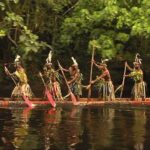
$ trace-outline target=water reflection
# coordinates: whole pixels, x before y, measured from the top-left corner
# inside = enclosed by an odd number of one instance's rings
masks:
[[[65,150],[69,149],[77,143],[78,143],[78,137],[80,130],[80,116],[81,110],[76,108],[70,109],[63,109],[59,108],[53,116],[55,119],[55,121],[51,122],[50,121],[48,125],[47,123],[47,128],[49,132],[49,133],[47,136],[49,140],[50,145],[48,147],[51,149],[67,149]],[[49,116],[52,117],[52,115]]]
[[[31,110],[27,108],[25,109],[0,109],[0,149],[9,150],[17,149],[22,150],[144,150],[148,149],[150,141],[149,142],[150,132],[149,126],[150,124],[150,110],[124,110],[118,109],[106,108],[92,107],[94,108],[82,107],[83,108],[77,107],[63,108],[52,108],[48,110],[36,109]]]
[[[22,144],[25,139],[25,138],[28,133],[28,121],[27,123],[28,119],[28,116],[25,115],[29,113],[26,112],[26,108],[25,110],[11,110],[12,115],[14,124],[14,130],[13,128],[14,132],[13,130],[15,136],[14,137],[12,140],[12,142],[15,148],[20,148]]]
[[[133,120],[135,120],[133,128],[134,140],[134,144],[135,142],[134,148],[137,150],[144,150],[144,137],[146,132],[145,128],[146,122],[146,118],[145,111],[143,111],[137,110],[136,112],[135,110],[134,117],[135,119]]]
[[[0,149],[3,149],[1,148],[8,150],[13,150],[15,148],[11,141],[14,135],[12,134],[14,133],[9,131],[13,131],[12,125],[14,124],[10,121],[8,121],[12,119],[12,114],[11,116],[10,110],[1,110],[0,108]],[[7,118],[7,120],[3,119],[6,118]]]

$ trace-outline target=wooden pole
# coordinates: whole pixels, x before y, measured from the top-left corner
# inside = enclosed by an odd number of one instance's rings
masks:
[[[58,60],[58,65],[64,78],[66,84],[68,88],[71,98],[72,101],[75,106],[77,104],[77,100],[75,96],[72,92],[68,83],[65,75],[63,69],[62,71],[62,67],[59,62]]]
[[[90,79],[89,84],[91,84],[93,72],[93,63],[94,59],[95,47],[93,46],[92,54],[91,63],[90,75]],[[91,96],[91,85],[88,92],[88,98],[92,97]]]
[[[8,72],[8,74],[13,81],[16,86],[17,84],[15,80],[12,76],[7,67],[5,65],[4,68],[6,72],[7,74]]]
[[[42,81],[44,85],[45,87],[46,85],[46,84],[42,76],[42,74],[43,73],[39,72],[39,76],[40,76]]]
[[[125,62],[124,71],[123,78],[121,86],[122,84],[122,86],[120,94],[120,98],[121,98],[123,93],[124,87],[125,78],[126,72],[126,64]]]
[[[56,103],[53,98],[49,90],[48,89],[46,84],[44,80],[41,72],[39,72],[39,74],[43,83],[45,87],[45,93],[47,97],[49,102],[50,102],[53,107],[56,107]]]

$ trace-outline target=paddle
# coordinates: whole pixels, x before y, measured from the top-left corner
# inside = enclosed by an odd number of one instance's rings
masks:
[[[62,67],[59,62],[58,60],[58,65],[61,71],[67,86],[71,97],[71,99],[74,105],[77,105],[77,100],[75,96],[72,92],[68,83],[65,75],[62,69]]]
[[[90,84],[91,84],[93,71],[93,63],[94,59],[95,47],[93,46],[92,54],[91,63],[90,76]],[[88,98],[92,97],[91,96],[91,86],[89,88],[88,94]]]
[[[45,87],[45,93],[47,97],[49,102],[51,103],[52,107],[56,107],[56,104],[51,94],[48,89],[46,84],[44,80],[41,72],[39,72],[39,74]]]
[[[15,80],[11,75],[7,67],[5,65],[4,67],[5,71],[10,77],[13,81],[16,86],[17,84]]]
[[[31,108],[33,108],[35,105],[31,102],[27,96],[23,95],[22,94],[22,98],[26,101],[24,102]],[[6,72],[11,78],[16,86],[18,86],[15,80],[12,76],[7,67],[5,65],[4,67]]]

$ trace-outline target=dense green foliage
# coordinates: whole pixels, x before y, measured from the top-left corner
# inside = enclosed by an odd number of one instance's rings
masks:
[[[72,44],[76,47],[81,48],[84,39],[85,46],[83,47],[87,49],[88,45],[91,40],[95,39],[100,46],[99,53],[104,57],[113,57],[117,54],[124,54],[124,52],[128,52],[133,53],[137,52],[143,53],[148,50],[149,45],[148,45],[150,37],[150,6],[149,8],[150,2],[147,0],[124,0],[120,1],[114,0],[105,0],[101,1],[97,0],[80,0],[77,5],[72,14],[64,20],[62,27],[62,34],[61,39],[62,43],[68,45]]]
[[[91,55],[90,53],[93,46],[96,47],[96,53],[98,57],[109,58],[115,58],[115,60],[121,61],[126,59],[133,60],[135,53],[139,52],[143,58],[145,62],[149,59],[150,54],[149,50],[150,42],[150,0],[75,0],[1,0],[0,5],[0,57],[3,62],[12,61],[15,55],[19,54],[22,56],[26,63],[35,66],[42,66],[44,63],[50,49],[53,49],[56,58],[64,57],[67,63],[71,56],[75,56],[81,64],[87,63],[86,61],[90,59]],[[149,69],[148,65],[145,65],[145,68]]]
[[[119,54],[132,53],[138,52],[143,53],[148,52],[149,43],[150,35],[150,2],[147,0],[123,0],[119,1],[115,0],[101,0],[103,1],[95,0],[43,0],[4,0],[0,2],[0,16],[1,20],[0,25],[0,35],[1,39],[5,39],[7,46],[3,46],[13,53],[19,53],[28,57],[27,55],[32,52],[36,53],[37,52],[43,50],[47,47],[53,46],[56,50],[56,52],[65,51],[63,52],[72,51],[78,51],[79,54],[88,53],[89,46],[93,39],[98,47],[99,54],[103,57],[114,57]],[[81,52],[83,48],[85,50],[82,52]]]

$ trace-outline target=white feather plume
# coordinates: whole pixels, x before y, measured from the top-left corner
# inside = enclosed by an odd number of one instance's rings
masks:
[[[135,62],[138,62],[138,58],[139,54],[137,53],[135,56]]]
[[[47,63],[51,63],[52,57],[52,51],[50,51],[46,60]]]
[[[78,64],[74,57],[71,57],[72,61],[73,61],[74,65],[78,66]]]
[[[142,59],[138,58],[140,57],[140,54],[138,52],[135,56],[135,62],[140,63],[138,64],[142,64]]]
[[[141,65],[142,63],[142,59],[140,59],[138,60]]]
[[[110,60],[108,59],[101,59],[101,62],[104,63]]]
[[[15,62],[16,62],[20,61],[20,57],[21,59],[20,55],[16,55],[16,57],[14,61]]]

